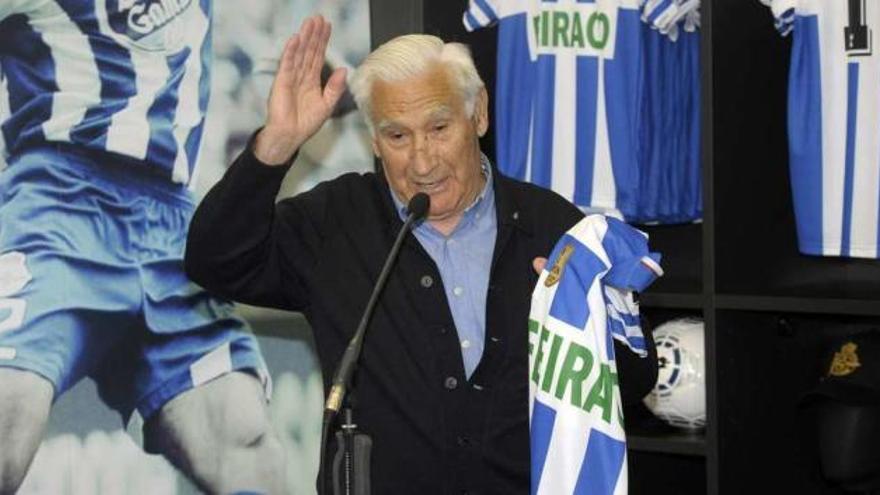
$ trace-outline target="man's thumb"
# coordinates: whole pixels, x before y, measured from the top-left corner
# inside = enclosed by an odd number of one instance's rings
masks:
[[[346,83],[346,68],[337,68],[332,73],[327,82],[323,91],[323,98],[328,107],[334,107],[345,91]]]

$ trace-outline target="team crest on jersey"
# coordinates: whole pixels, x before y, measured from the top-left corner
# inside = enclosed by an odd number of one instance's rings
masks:
[[[828,374],[832,376],[845,376],[854,372],[861,364],[857,353],[858,345],[852,342],[846,342],[841,348],[839,352],[835,352]]]
[[[110,29],[128,44],[143,50],[156,52],[175,53],[184,48],[186,39],[188,26],[187,21],[198,11],[198,4],[194,5],[194,0],[106,0],[106,5]]]
[[[544,282],[546,287],[550,287],[557,283],[560,279],[563,271],[571,256],[573,254],[574,248],[571,244],[566,244],[556,260]]]

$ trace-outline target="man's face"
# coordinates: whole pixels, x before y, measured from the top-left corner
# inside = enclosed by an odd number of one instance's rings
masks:
[[[487,97],[484,89],[478,98],[473,115],[468,118],[463,99],[442,67],[436,66],[422,74],[405,80],[393,82],[376,81],[372,88],[372,119],[375,129],[373,150],[382,161],[385,175],[393,191],[402,202],[406,203],[418,192],[429,194],[431,199],[428,221],[450,224],[453,228],[463,212],[476,198],[485,183],[481,170],[478,139],[487,130]]]

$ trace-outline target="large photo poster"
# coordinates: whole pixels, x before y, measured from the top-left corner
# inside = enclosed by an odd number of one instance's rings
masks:
[[[306,17],[318,13],[333,23],[333,32],[325,64],[326,73],[337,67],[355,68],[370,50],[369,0],[258,0],[253,2],[137,0],[57,0],[46,2],[33,1],[34,8],[64,10],[72,19],[76,10],[105,8],[145,13],[143,21],[155,27],[173,21],[169,5],[184,9],[200,4],[212,13],[208,22],[212,49],[201,57],[211,76],[202,81],[210,87],[198,149],[187,154],[196,159],[187,182],[197,202],[221,176],[264,119],[268,91],[283,44]],[[42,443],[18,493],[26,495],[161,494],[189,494],[200,492],[163,457],[143,452],[142,419],[136,414],[124,425],[118,413],[106,406],[94,382],[87,378],[77,382],[54,402]],[[271,379],[270,421],[285,449],[287,493],[315,493],[322,400],[321,379],[308,326],[301,316],[237,306],[236,313],[246,319],[255,332]],[[373,164],[367,128],[349,96],[345,95],[332,119],[301,151],[286,178],[279,196],[291,195],[346,172],[372,170]],[[0,95],[0,123],[5,124],[0,139],[0,169],[5,173],[17,167],[7,165],[11,149],[24,135],[13,117],[21,107],[15,93],[21,89],[11,70],[40,71],[46,61],[35,59],[32,68],[11,64],[8,51],[0,45]],[[15,32],[40,33],[38,27],[20,29],[29,17],[14,9],[28,10],[27,0],[0,7],[0,39],[8,40]],[[2,301],[15,299],[14,290],[4,292],[0,282],[0,333],[6,332],[16,315]],[[68,130],[53,129],[55,123],[43,124],[43,133],[60,142],[81,131],[70,118]],[[86,83],[60,80],[55,86],[93,93],[94,101],[106,96],[106,88],[89,88]],[[72,49],[50,54],[59,74],[65,65],[65,58],[76,54]],[[0,343],[0,360],[8,359],[16,352]],[[0,232],[24,228],[0,222]],[[10,275],[0,258],[0,281]],[[142,44],[167,42],[151,40],[148,35],[138,39]],[[112,136],[92,136],[93,141],[112,140]],[[89,111],[83,111],[80,122],[88,121]],[[35,49],[34,57],[46,56]],[[55,101],[54,111],[64,102]],[[28,278],[22,286],[34,283]]]

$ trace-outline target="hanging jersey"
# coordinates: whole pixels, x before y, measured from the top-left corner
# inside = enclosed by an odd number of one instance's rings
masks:
[[[640,169],[637,211],[630,220],[634,223],[649,224],[671,224],[693,222],[702,218],[702,192],[700,162],[700,36],[698,28],[699,12],[693,9],[685,13],[678,24],[666,25],[663,30],[652,24],[643,24],[644,86],[640,112],[638,145]],[[682,6],[677,11],[680,15]]]
[[[598,0],[594,2],[522,0],[471,0],[463,21],[468,31],[499,23],[496,101],[496,142],[497,160],[501,173],[552,189],[582,208],[622,213],[625,217],[635,212],[638,175],[636,148],[642,50],[640,40],[639,0]]]
[[[761,0],[771,7],[778,28],[783,35],[793,32],[788,102],[788,129],[791,181],[800,251],[806,254],[871,258],[878,258],[878,223],[880,219],[880,98],[880,56],[873,41],[880,24],[880,4],[875,1],[856,0],[838,1],[816,0]]]
[[[627,493],[626,449],[621,398],[618,386],[613,340],[618,340],[643,357],[647,354],[639,322],[638,308],[632,297],[633,291],[642,291],[661,273],[659,255],[648,251],[647,236],[617,219],[591,214],[569,230],[556,245],[533,292],[529,322],[530,431],[531,453],[531,493],[561,495],[577,494],[606,495]]]
[[[9,95],[9,114],[1,124],[7,154],[15,156],[28,148],[48,143],[73,143],[81,149],[118,154],[134,160],[121,160],[112,166],[146,167],[176,183],[188,183],[196,164],[209,92],[210,26],[211,0],[4,0],[0,5],[0,60]]]

